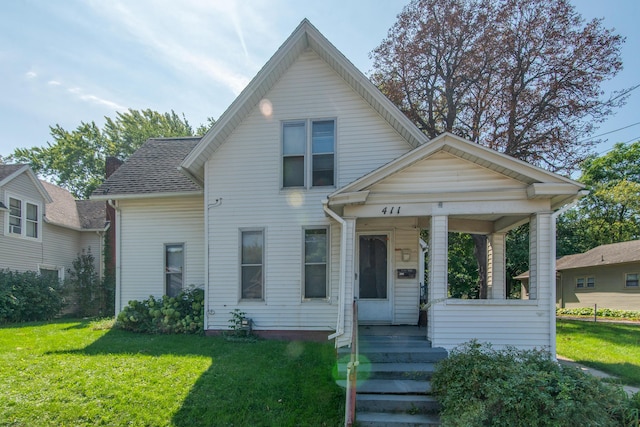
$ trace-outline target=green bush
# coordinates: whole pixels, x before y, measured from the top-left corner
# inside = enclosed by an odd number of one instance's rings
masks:
[[[175,297],[164,296],[160,298],[150,297],[143,301],[129,301],[128,305],[117,315],[116,327],[137,332],[168,334],[195,334],[204,332],[204,292],[201,288],[185,289]]]
[[[114,311],[114,284],[110,277],[100,278],[96,268],[95,257],[92,255],[90,247],[86,252],[83,250],[72,263],[73,268],[67,270],[68,278],[65,282],[65,287],[69,299],[77,303],[76,308],[70,312],[79,316],[100,316],[113,315]]]
[[[18,272],[7,270],[0,270],[0,322],[21,322],[26,321],[49,320],[58,314],[63,306],[63,300],[60,282],[56,277],[42,276],[33,271],[23,272]]]
[[[620,310],[605,308],[597,309],[597,317],[613,318],[620,319],[625,319],[640,320],[640,311]],[[580,308],[557,308],[555,313],[559,316],[583,316],[594,317],[594,307],[582,307]]]
[[[634,413],[634,405],[621,388],[608,384],[575,368],[558,364],[551,359],[548,353],[541,351],[522,351],[510,348],[498,352],[489,346],[472,341],[454,350],[447,359],[439,363],[432,379],[433,390],[442,405],[441,419],[445,426],[564,426],[572,425],[589,426],[614,426],[627,425]]]

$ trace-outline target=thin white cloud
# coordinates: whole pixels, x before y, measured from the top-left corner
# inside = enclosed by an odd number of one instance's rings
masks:
[[[27,71],[29,72],[25,73],[25,77],[27,77],[29,79],[33,79],[37,77],[39,75],[36,72],[32,71]]]
[[[47,83],[48,85],[53,86],[58,86],[62,85],[62,83],[58,81],[54,80],[49,80]]]
[[[132,2],[113,1],[109,2],[95,1],[90,4],[100,16],[110,21],[112,26],[122,28],[121,34],[128,35],[133,41],[146,47],[156,60],[184,74],[205,76],[214,82],[226,86],[236,95],[244,88],[266,59],[262,54],[253,61],[247,47],[247,37],[251,38],[253,46],[265,49],[270,54],[277,45],[277,33],[270,23],[269,14],[275,12],[273,4],[268,5],[266,1],[255,1],[249,6],[235,0],[215,1],[187,0],[179,3],[172,1],[141,1]]]

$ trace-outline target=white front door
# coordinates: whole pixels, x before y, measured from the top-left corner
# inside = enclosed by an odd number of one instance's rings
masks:
[[[363,324],[374,323],[391,323],[392,317],[392,311],[390,277],[389,233],[359,233],[358,237],[357,276],[356,295],[358,299],[358,314],[359,322]]]

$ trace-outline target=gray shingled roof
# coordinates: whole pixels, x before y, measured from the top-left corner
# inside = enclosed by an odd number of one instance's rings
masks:
[[[579,268],[590,267],[594,267],[619,264],[636,262],[640,262],[640,240],[603,245],[599,246],[581,254],[568,255],[560,258],[556,261],[556,271],[560,271]],[[513,278],[518,280],[529,278],[529,270]]]
[[[141,195],[143,194],[199,192],[203,189],[177,169],[185,157],[200,141],[201,137],[191,137],[189,138],[159,138],[149,139],[91,195],[96,196]]]
[[[0,164],[0,181],[7,177],[16,171],[25,166],[25,164]]]
[[[105,202],[98,201],[76,200],[71,193],[64,189],[41,180],[42,184],[54,202],[46,204],[45,213],[46,219],[49,223],[79,230],[101,230],[105,228],[106,224],[106,209]]]

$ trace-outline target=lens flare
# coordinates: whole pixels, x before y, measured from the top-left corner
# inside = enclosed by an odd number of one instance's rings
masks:
[[[259,103],[259,109],[263,116],[267,117],[271,117],[271,116],[273,112],[273,107],[271,101],[265,98],[266,99],[262,99]]]
[[[300,191],[294,191],[288,194],[287,195],[287,200],[288,204],[292,207],[299,207],[303,204],[304,200],[304,194]]]

